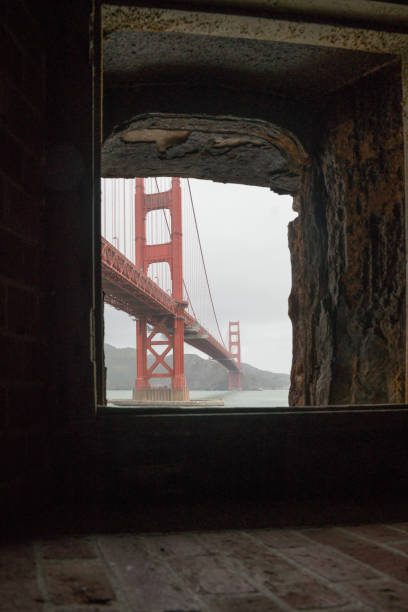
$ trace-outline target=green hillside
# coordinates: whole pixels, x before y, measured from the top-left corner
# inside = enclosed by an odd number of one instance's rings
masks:
[[[185,372],[188,388],[192,390],[224,390],[228,388],[228,371],[216,361],[193,354],[185,354]],[[136,350],[132,348],[117,348],[105,343],[105,361],[107,369],[107,389],[129,389],[133,388],[136,375]],[[275,373],[258,369],[247,364],[242,364],[242,387],[247,390],[260,388],[267,389],[285,389],[289,387],[290,381],[289,375],[284,373]],[[161,385],[166,379],[151,381],[152,385]],[[171,364],[171,358],[167,361]]]

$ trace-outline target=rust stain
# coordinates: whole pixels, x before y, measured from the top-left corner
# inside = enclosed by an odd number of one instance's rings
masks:
[[[232,136],[230,137],[221,137],[215,138],[212,146],[215,148],[231,147],[235,147],[248,144],[257,146],[261,146],[264,144],[261,139],[256,139],[248,137],[236,136]]]
[[[302,168],[307,164],[309,159],[307,155],[299,144],[300,143],[295,143],[293,139],[286,135],[281,133],[277,139],[275,143],[278,148],[283,151],[286,152],[288,161],[292,161],[297,169]]]

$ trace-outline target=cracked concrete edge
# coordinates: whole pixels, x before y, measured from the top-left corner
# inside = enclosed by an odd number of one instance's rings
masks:
[[[193,116],[187,115],[150,113],[137,116],[116,127],[110,137],[106,139],[104,149],[107,154],[117,139],[123,142],[136,145],[140,143],[156,143],[157,154],[165,153],[171,147],[186,142],[194,132],[201,132],[209,144],[216,149],[229,149],[241,146],[254,146],[267,148],[274,147],[280,151],[286,161],[289,171],[297,175],[301,175],[304,169],[309,163],[309,157],[301,142],[295,135],[271,123],[259,120],[247,120],[221,116],[213,117],[202,115]]]
[[[288,179],[292,186],[297,182],[299,186],[304,168],[310,164],[309,157],[302,144],[293,133],[266,121],[245,119],[237,119],[230,117],[198,115],[194,116],[188,115],[149,113],[134,117],[115,127],[111,135],[104,143],[102,156],[107,162],[111,154],[124,146],[132,146],[133,156],[137,154],[138,146],[150,143],[157,145],[148,153],[152,163],[170,154],[173,147],[187,145],[182,158],[194,153],[194,157],[207,156],[210,150],[218,151],[218,155],[229,154],[234,149],[248,147],[253,150],[253,146],[263,151],[262,156],[278,150],[285,164],[285,168],[275,168],[275,173],[267,178],[267,183],[285,193],[292,192],[293,188],[288,187]],[[200,148],[195,141],[192,149],[188,151],[188,143],[192,137],[194,141],[199,134]],[[105,167],[109,175],[109,162]],[[144,148],[143,155],[147,154]]]

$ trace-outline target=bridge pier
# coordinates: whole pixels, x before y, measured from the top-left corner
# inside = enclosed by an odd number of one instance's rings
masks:
[[[145,317],[140,317],[136,322],[136,341],[138,349],[137,352],[137,376],[135,382],[135,387],[133,392],[133,396],[136,391],[148,389],[150,388],[149,380],[147,376],[147,322]]]
[[[241,391],[242,390],[241,375],[241,356],[240,333],[240,326],[239,321],[229,321],[228,342],[228,349],[232,356],[238,367],[238,372],[229,372],[229,389]]]
[[[189,401],[189,394],[184,373],[184,319],[180,316],[174,318],[172,322],[172,331],[168,331],[169,323],[168,319],[157,319],[141,317],[137,320],[137,375],[133,392],[133,400],[142,401]],[[171,378],[171,388],[165,387],[151,387],[150,378]],[[168,364],[165,359],[171,350],[173,351],[173,368]],[[148,353],[153,357],[153,362],[149,365],[147,361]],[[180,302],[180,309],[184,309],[186,302]],[[158,347],[163,347],[161,353]],[[156,371],[159,366],[161,371]]]
[[[188,394],[187,385],[184,372],[184,320],[180,317],[176,317],[174,321],[173,336],[173,365],[172,388],[173,392],[178,392],[187,391],[187,396]]]
[[[146,194],[144,188],[144,178],[136,178],[135,207],[136,233],[135,238],[136,266],[146,274],[151,264],[157,262],[167,262],[170,268],[172,283],[172,296],[177,302],[177,312],[174,318],[159,316],[140,317],[137,321],[137,376],[133,393],[133,399],[143,401],[185,401],[190,399],[184,373],[184,319],[182,315],[187,304],[183,299],[182,246],[182,215],[180,178],[172,178],[171,190],[155,194]],[[171,219],[171,230],[170,243],[146,245],[146,217],[150,211],[169,209]],[[171,378],[171,388],[163,387],[150,387],[150,378]],[[173,364],[172,369],[165,359],[169,352],[173,350]],[[149,353],[153,358],[153,363],[149,365],[147,359]]]
[[[189,401],[189,391],[187,387],[183,389],[176,389],[163,387],[149,388],[141,389],[134,388],[132,399],[136,401],[163,402],[161,401]]]

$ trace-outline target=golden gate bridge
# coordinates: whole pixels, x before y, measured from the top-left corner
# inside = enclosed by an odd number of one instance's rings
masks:
[[[238,321],[229,321],[227,345],[223,340],[210,287],[189,179],[161,178],[102,179],[102,283],[105,302],[135,318],[136,322],[136,347],[137,373],[132,399],[143,401],[169,400],[176,401],[188,400],[189,395],[184,372],[184,341],[223,365],[228,372],[229,388],[241,390],[241,363],[240,330]],[[151,387],[151,379],[166,379],[172,384],[168,387]]]

